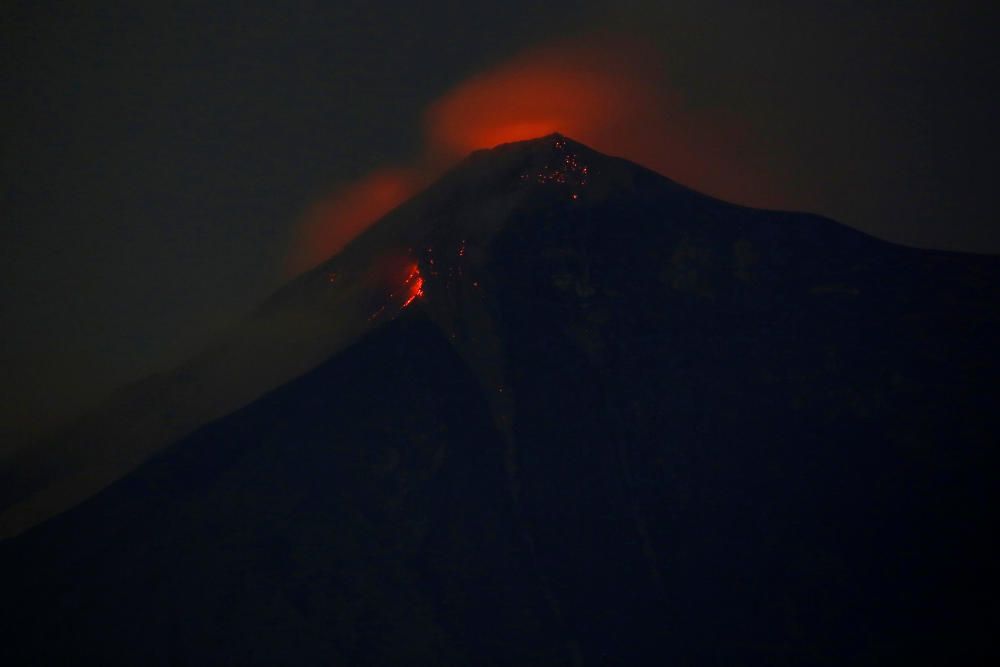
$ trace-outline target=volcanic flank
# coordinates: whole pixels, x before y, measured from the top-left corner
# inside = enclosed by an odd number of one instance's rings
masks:
[[[8,497],[8,532],[69,506],[123,476],[87,501],[0,545],[6,662],[273,664],[984,664],[996,655],[997,584],[989,536],[995,524],[997,412],[998,259],[897,247],[816,216],[744,209],[699,194],[647,170],[554,135],[475,153],[424,192],[390,213],[333,257],[279,291],[229,337],[183,368],[111,403],[101,414],[66,437],[85,476],[36,469]]]

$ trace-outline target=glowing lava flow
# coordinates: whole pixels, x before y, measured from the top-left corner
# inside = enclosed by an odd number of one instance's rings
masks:
[[[424,280],[418,264],[414,263],[409,266],[408,272],[400,287],[388,293],[386,300],[368,317],[369,321],[374,321],[385,312],[387,308],[399,303],[399,298],[404,299],[395,314],[410,306],[418,298],[424,296]]]
[[[407,298],[402,306],[403,309],[407,308],[415,299],[424,295],[423,286],[424,280],[420,273],[419,265],[414,264],[411,269],[404,283],[408,290]]]

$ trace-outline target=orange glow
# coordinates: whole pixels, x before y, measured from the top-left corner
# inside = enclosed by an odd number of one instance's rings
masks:
[[[622,106],[630,103],[622,96],[631,94],[629,81],[618,81],[602,62],[601,53],[571,45],[564,45],[528,52],[497,68],[474,77],[451,90],[428,109],[425,120],[429,143],[433,148],[460,156],[479,148],[487,148],[503,143],[534,138],[557,132],[587,143],[594,138],[594,129],[616,120]]]
[[[732,114],[692,106],[668,81],[664,71],[649,64],[667,60],[646,45],[590,37],[531,50],[460,83],[431,104],[424,114],[425,151],[407,168],[380,169],[354,183],[343,186],[307,213],[287,264],[292,273],[308,269],[340,250],[346,243],[444,169],[473,150],[558,132],[600,151],[632,160],[707,194],[746,205],[773,208],[791,205],[788,195],[777,190],[764,164],[763,152],[750,141],[750,133]],[[554,172],[543,177],[561,182]],[[566,165],[572,172],[580,165]],[[575,191],[569,197],[580,199]]]
[[[318,264],[339,251],[371,223],[390,211],[415,193],[419,186],[418,178],[412,170],[400,169],[382,169],[374,172],[364,178],[341,187],[328,197],[314,205],[307,213],[298,231],[288,262],[289,272],[296,273],[306,270]]]
[[[692,109],[681,94],[667,85],[667,75],[649,64],[665,60],[647,46],[592,38],[586,41],[568,41],[528,52],[456,86],[430,107],[425,118],[428,142],[435,155],[463,156],[472,150],[559,132],[602,152],[627,158],[704,192],[751,206],[775,207],[785,201],[777,196],[760,159],[754,160],[749,134],[737,120],[723,113]]]

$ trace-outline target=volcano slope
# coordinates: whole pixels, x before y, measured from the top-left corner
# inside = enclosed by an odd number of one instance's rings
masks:
[[[558,135],[476,153],[433,187],[379,222],[342,253],[282,290],[263,309],[315,307],[328,289],[354,293],[333,315],[356,319],[357,338],[311,371],[174,443],[85,503],[0,545],[5,664],[692,664],[981,664],[997,657],[997,586],[993,547],[1000,413],[997,402],[999,261],[995,258],[911,249],[880,241],[816,216],[745,209],[705,197],[631,163],[601,155]],[[268,363],[267,350],[255,350],[243,363]]]

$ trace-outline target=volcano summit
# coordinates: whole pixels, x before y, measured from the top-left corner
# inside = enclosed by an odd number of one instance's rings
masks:
[[[878,664],[986,664],[997,656],[997,582],[993,547],[1000,413],[997,399],[1000,262],[997,258],[913,249],[886,243],[818,216],[748,209],[705,197],[644,168],[555,135],[475,153],[433,185],[377,222],[336,256],[288,284],[217,345],[174,373],[147,381],[51,446],[74,452],[70,471],[11,467],[4,520],[10,534],[55,515],[0,545],[5,664],[53,661],[102,664]]]

